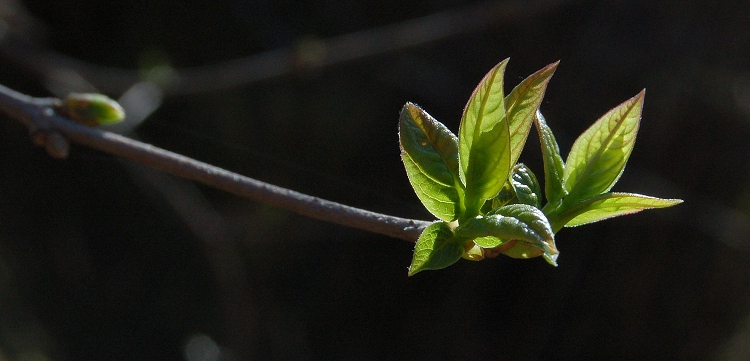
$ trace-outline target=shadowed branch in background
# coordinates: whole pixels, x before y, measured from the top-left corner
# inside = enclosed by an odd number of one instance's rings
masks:
[[[36,144],[46,147],[51,156],[62,158],[67,156],[68,140],[120,157],[141,163],[180,177],[203,183],[248,199],[291,211],[306,216],[328,222],[361,229],[414,242],[429,222],[418,220],[400,218],[368,211],[307,195],[253,179],[168,151],[109,132],[75,123],[54,110],[63,103],[57,98],[35,98],[19,93],[0,85],[0,109],[8,115],[28,127]]]
[[[514,1],[486,2],[457,9],[440,12],[414,19],[373,29],[359,31],[326,39],[300,41],[294,46],[277,49],[212,65],[190,68],[174,69],[158,82],[165,95],[179,95],[194,94],[233,88],[294,73],[302,70],[323,68],[345,62],[427,44],[461,34],[481,30],[500,22],[516,22],[568,2],[564,0],[547,0],[530,2],[522,0]],[[20,65],[45,79],[47,83],[80,80],[94,89],[77,89],[77,91],[96,91],[111,94],[121,94],[144,79],[141,71],[95,65],[45,48],[11,33],[4,33],[0,28],[0,53]]]

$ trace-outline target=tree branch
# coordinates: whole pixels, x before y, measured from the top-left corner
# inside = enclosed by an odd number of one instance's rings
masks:
[[[401,22],[324,39],[310,41],[216,64],[173,70],[168,81],[161,85],[165,95],[186,95],[233,88],[306,70],[324,68],[350,61],[410,48],[434,42],[462,34],[481,30],[497,23],[505,24],[523,21],[535,15],[566,3],[571,0],[515,0],[482,2],[457,9],[448,10]],[[20,37],[10,35],[0,38],[0,53],[24,67],[48,79],[63,74],[75,74],[91,82],[98,91],[110,94],[120,94],[144,79],[140,71],[95,65],[45,48]],[[310,55],[306,53],[305,48],[312,51]]]
[[[430,222],[419,220],[407,219],[376,213],[307,195],[250,178],[147,144],[109,132],[76,123],[56,113],[53,109],[60,104],[60,100],[53,98],[36,98],[25,95],[0,85],[0,109],[11,117],[27,126],[36,144],[46,146],[51,155],[64,158],[67,154],[67,140],[120,157],[144,164],[174,175],[206,184],[248,199],[291,211],[306,216],[324,221],[361,229],[414,242]]]

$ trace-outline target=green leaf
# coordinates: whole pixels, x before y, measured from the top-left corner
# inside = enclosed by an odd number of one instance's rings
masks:
[[[492,199],[492,209],[498,208],[507,204],[514,204],[519,203],[531,205],[537,208],[541,208],[541,188],[535,176],[532,171],[521,162],[513,167],[510,177],[497,196]]]
[[[529,76],[516,86],[505,99],[505,106],[509,124],[511,156],[510,165],[516,163],[524,147],[534,116],[538,109],[544,96],[546,88],[560,61],[548,65],[533,74]]]
[[[542,211],[532,206],[524,204],[513,204],[493,210],[492,214],[498,214],[517,218],[530,226],[530,228],[540,235],[545,240],[542,244],[526,241],[528,240],[518,240],[517,244],[506,251],[502,253],[515,258],[530,258],[542,255],[549,264],[557,267],[557,260],[559,253],[556,247],[554,239],[554,232],[548,219]]]
[[[573,201],[591,197],[609,191],[619,178],[632,151],[640,121],[645,92],[645,90],[611,110],[604,115],[578,138],[573,145],[565,166],[564,184]]]
[[[568,194],[563,184],[563,179],[565,170],[565,166],[561,157],[559,147],[551,130],[548,126],[541,112],[537,111],[534,122],[538,132],[541,144],[545,174],[545,193],[548,203],[554,204],[558,202]]]
[[[530,205],[541,209],[541,189],[537,179],[533,172],[523,164],[519,163],[514,166],[510,179],[512,185],[519,203]]]
[[[432,270],[441,269],[449,266],[458,261],[464,252],[464,248],[461,241],[455,239],[452,231],[449,225],[443,222],[435,222],[425,228],[416,243],[413,258],[407,275],[411,276],[423,270]]]
[[[537,208],[526,204],[512,204],[494,210],[487,216],[496,215],[501,215],[507,217],[514,217],[527,224],[537,233],[542,237],[544,241],[549,243],[554,246],[554,234],[548,221],[546,215]]]
[[[408,178],[416,194],[420,200],[430,212],[438,218],[445,221],[450,221],[455,220],[457,213],[457,205],[456,201],[458,194],[454,188],[443,185],[426,176],[413,160],[405,152],[401,155],[407,174]]]
[[[482,248],[494,248],[500,246],[509,241],[514,240],[518,243],[510,249],[518,247],[530,246],[540,250],[535,256],[543,254],[548,261],[554,265],[558,254],[554,240],[554,234],[547,218],[538,208],[524,204],[513,204],[493,210],[492,214],[477,217],[469,220],[457,228],[456,233],[458,237],[470,239],[474,237],[474,242]]]
[[[560,217],[562,220],[566,220],[565,227],[573,227],[595,222],[615,217],[639,212],[645,209],[662,208],[671,207],[684,201],[677,199],[662,199],[643,195],[628,193],[619,193],[613,192],[603,194],[586,200],[575,205],[561,212]]]
[[[513,217],[507,217],[495,214],[496,215],[480,216],[468,220],[456,230],[459,237],[473,239],[476,244],[483,248],[494,248],[506,242],[516,239],[521,239],[542,245],[544,239],[527,225],[518,219]]]
[[[458,178],[458,142],[456,136],[442,124],[416,105],[408,102],[401,111],[399,126],[399,137],[402,153],[402,158],[411,184],[420,200],[431,213],[440,219],[446,221],[454,221],[458,216],[460,201],[459,193],[460,185]]]
[[[103,124],[111,124],[119,122],[123,120],[125,116],[124,110],[117,102],[102,94],[80,93],[70,93],[62,103],[61,111],[72,120],[90,126],[95,126]]]
[[[465,108],[459,130],[459,174],[466,187],[466,209],[469,216],[478,214],[484,200],[492,198],[499,192],[506,180],[511,167],[510,142],[510,135],[504,102],[503,83],[503,76],[508,58],[489,71],[474,91]]]

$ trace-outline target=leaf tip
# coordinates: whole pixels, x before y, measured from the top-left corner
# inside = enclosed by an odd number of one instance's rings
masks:
[[[412,109],[417,108],[418,108],[418,106],[412,102],[406,102],[402,108],[400,114],[402,114],[402,115],[406,112],[410,112]]]
[[[410,277],[424,270],[427,269],[421,266],[416,266],[413,264],[407,268],[407,276]]]
[[[560,60],[558,60],[554,62],[549,64],[542,69],[542,71],[549,71],[554,72],[559,65],[560,64]]]
[[[665,199],[670,203],[666,206],[669,207],[674,206],[679,204],[684,203],[684,200],[680,199]]]
[[[636,98],[640,100],[642,102],[645,97],[646,91],[645,87],[644,89],[643,89],[633,98]]]
[[[555,267],[558,267],[557,259],[559,255],[558,253],[552,254],[545,254],[547,253],[543,254],[543,258],[551,265]]]
[[[503,60],[494,66],[485,76],[485,78],[487,78],[496,74],[499,72],[501,74],[501,78],[507,66],[508,62],[509,64],[510,57],[508,57]],[[481,86],[481,81],[480,84],[478,87]]]

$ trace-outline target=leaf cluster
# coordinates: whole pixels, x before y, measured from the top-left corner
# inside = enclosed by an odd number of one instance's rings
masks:
[[[562,228],[581,225],[650,208],[668,207],[683,202],[676,199],[661,199],[637,194],[610,192],[622,173],[633,147],[640,122],[645,90],[607,112],[576,140],[566,160],[562,159],[555,137],[539,110],[547,85],[557,67],[557,62],[546,66],[525,79],[506,95],[503,90],[506,59],[491,69],[480,82],[467,102],[457,135],[415,104],[407,103],[401,111],[399,125],[401,156],[410,182],[421,202],[438,220],[424,230],[416,243],[409,273],[445,268],[461,259],[480,260],[502,254],[515,258],[531,258],[541,256],[550,264],[557,265],[558,252],[553,235]],[[533,123],[539,134],[544,164],[544,205],[541,187],[534,173],[518,161]]]

